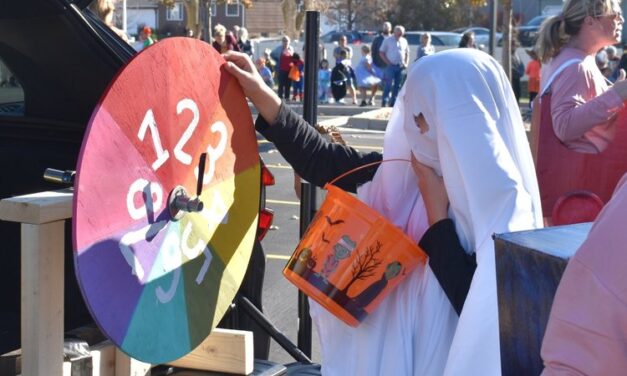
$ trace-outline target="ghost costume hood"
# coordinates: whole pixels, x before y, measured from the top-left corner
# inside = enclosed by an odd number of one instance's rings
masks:
[[[414,70],[408,79],[403,104],[405,134],[416,159],[442,173],[450,202],[450,215],[456,224],[457,232],[464,247],[469,252],[476,252],[477,267],[460,319],[450,352],[445,374],[456,375],[465,374],[496,375],[501,374],[494,246],[491,234],[539,228],[543,224],[537,183],[530,150],[518,107],[508,80],[498,62],[480,51],[467,49],[442,53],[442,60],[427,59]],[[430,128],[422,133],[411,119],[422,114]]]
[[[472,49],[455,49],[441,52],[421,59],[412,66],[392,113],[386,132],[384,144],[384,160],[400,158],[410,160],[411,154],[443,176],[450,202],[450,213],[463,246],[469,253],[476,252],[478,265],[459,322],[453,309],[428,265],[416,268],[358,328],[350,328],[312,302],[312,316],[317,327],[321,344],[323,375],[443,375],[500,375],[500,358],[494,253],[492,234],[540,227],[542,222],[538,189],[532,160],[520,114],[509,82],[498,62],[483,52]],[[358,196],[418,242],[427,228],[426,213],[411,164],[407,162],[383,162],[372,181],[359,189]],[[422,133],[413,119],[422,114],[430,128]]]

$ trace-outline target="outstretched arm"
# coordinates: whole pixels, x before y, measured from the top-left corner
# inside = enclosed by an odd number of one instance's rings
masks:
[[[370,162],[381,160],[381,154],[376,152],[364,154],[348,146],[327,142],[315,128],[309,125],[303,118],[281,102],[280,98],[263,81],[247,54],[228,52],[222,55],[227,62],[225,69],[235,77],[241,85],[245,95],[253,102],[260,114],[256,122],[256,129],[267,139],[272,142],[282,155],[300,176],[312,183],[321,187],[334,178],[347,171]],[[345,190],[355,191],[357,186],[371,180],[376,170],[376,165],[365,170],[359,171],[336,183]]]

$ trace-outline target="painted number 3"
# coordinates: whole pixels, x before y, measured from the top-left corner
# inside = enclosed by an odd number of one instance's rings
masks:
[[[153,280],[167,273],[172,271],[172,281],[168,289],[164,290],[161,286],[157,287],[155,292],[156,296],[161,303],[167,303],[172,299],[176,291],[180,277],[179,269],[183,259],[180,255],[179,250],[189,259],[193,259],[201,255],[205,255],[205,260],[196,279],[198,285],[202,282],[208,269],[212,256],[205,244],[200,240],[191,248],[188,243],[191,232],[191,222],[187,223],[180,240],[175,234],[168,234],[162,245],[164,255],[162,259],[164,264],[160,267],[161,271],[154,275],[146,276],[142,264],[133,250],[133,245],[146,240],[167,227],[168,220],[151,223],[141,229],[125,234],[120,241],[119,247],[125,259],[138,279],[143,282]],[[130,185],[126,199],[127,210],[131,218],[138,220],[144,218],[154,219],[165,203],[163,188],[158,182],[150,182],[140,177]],[[172,150],[175,159],[186,166],[192,165],[193,157],[183,149],[193,135],[198,125],[200,118],[198,107],[193,100],[186,98],[179,101],[176,108],[178,116],[185,111],[191,111],[193,116],[191,121]],[[139,128],[137,136],[140,141],[144,141],[149,132],[155,154],[155,159],[150,166],[156,172],[170,157],[170,152],[164,149],[160,137],[156,121],[152,109],[148,109]],[[223,122],[219,121],[212,124],[209,128],[211,132],[219,136],[217,146],[209,145],[206,150],[208,159],[208,170],[203,177],[203,185],[209,184],[214,177],[216,162],[225,153],[228,135],[226,126]],[[223,222],[228,211],[227,207],[221,202],[212,202],[208,209],[203,210],[201,215],[211,222]],[[134,198],[138,193],[143,193],[145,198],[145,204],[137,208]],[[221,201],[220,195],[216,194],[211,199]],[[198,167],[193,172],[198,179]]]

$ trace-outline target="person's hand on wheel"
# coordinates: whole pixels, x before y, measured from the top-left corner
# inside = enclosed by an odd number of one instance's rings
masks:
[[[270,124],[274,123],[280,108],[281,100],[268,85],[266,85],[250,58],[247,54],[233,51],[229,51],[221,55],[226,61],[225,67],[226,71],[235,77],[240,84],[246,96],[251,100],[261,116]]]

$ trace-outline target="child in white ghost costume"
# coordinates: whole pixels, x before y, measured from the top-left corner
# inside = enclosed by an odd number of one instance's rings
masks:
[[[498,62],[483,52],[471,48],[445,51],[421,59],[413,65],[394,108],[386,131],[383,160],[399,158],[410,160],[412,153],[417,160],[441,174],[450,200],[449,214],[455,223],[457,234],[468,253],[476,252],[477,266],[463,310],[458,317],[428,265],[416,268],[358,328],[349,327],[311,300],[311,314],[320,338],[323,375],[497,375],[501,373],[493,234],[542,227],[542,218],[537,183],[531,155],[518,107],[508,80]],[[409,163],[382,163],[372,181],[357,189],[360,199],[376,209],[418,242],[427,228],[426,215],[414,172]],[[416,124],[419,117],[426,126],[421,128]]]

